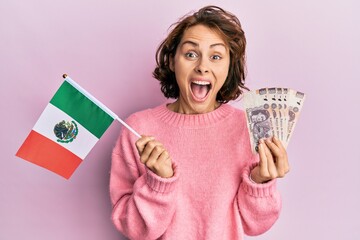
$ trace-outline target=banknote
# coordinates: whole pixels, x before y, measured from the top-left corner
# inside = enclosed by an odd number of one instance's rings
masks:
[[[275,131],[274,132],[274,136],[275,136],[280,139],[280,134],[281,136],[280,129],[280,116],[278,104],[277,95],[277,88],[273,87],[271,88],[267,88],[268,93],[270,98],[270,103],[272,115],[274,126]]]
[[[242,102],[245,109],[247,124],[250,140],[251,148],[253,152],[258,152],[258,146],[259,140],[265,138],[269,138],[273,136],[274,130],[273,126],[274,126],[272,117],[271,116],[271,111],[269,103],[266,100],[266,96],[263,88],[259,90],[254,92],[249,92],[245,93]]]
[[[289,99],[288,114],[289,119],[288,120],[287,135],[286,140],[286,144],[288,144],[293,133],[295,126],[298,121],[302,107],[306,97],[304,93],[290,89]]]
[[[283,140],[282,142],[285,147],[287,135],[288,123],[289,117],[288,110],[289,110],[288,106],[289,92],[289,88],[282,88],[282,107],[283,131]]]
[[[272,135],[276,135],[276,127],[275,129],[276,124],[274,122],[274,115],[273,108],[272,104],[271,97],[267,88],[262,88],[255,91],[256,95],[257,93],[258,104],[263,105],[264,109],[268,110],[269,118],[268,122],[269,121],[271,125],[271,129]]]
[[[279,118],[279,138],[282,142],[284,145],[286,137],[286,131],[285,124],[286,120],[285,113],[286,115],[286,110],[284,102],[284,96],[285,88],[278,88],[280,87],[276,88],[276,99]]]
[[[287,147],[294,130],[295,126],[298,121],[303,104],[305,100],[305,94],[301,92],[289,88],[275,87],[269,88],[262,88],[244,93],[242,100],[242,106],[245,112],[251,147],[253,152],[257,152],[259,140],[263,138],[268,138],[275,136],[280,140],[285,148]]]

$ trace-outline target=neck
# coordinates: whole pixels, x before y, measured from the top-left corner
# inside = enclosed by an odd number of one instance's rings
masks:
[[[171,103],[167,106],[169,110],[170,110],[177,113],[186,114],[201,114],[211,112],[218,108],[221,104],[219,102],[215,102],[214,106],[210,107],[207,107],[205,111],[196,111],[196,110],[186,106],[184,103],[183,105],[179,99],[178,98],[175,102]]]

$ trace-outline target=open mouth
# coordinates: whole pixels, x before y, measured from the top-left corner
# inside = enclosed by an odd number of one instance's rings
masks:
[[[207,81],[192,81],[191,84],[191,89],[192,93],[196,100],[205,100],[211,88],[211,83]]]

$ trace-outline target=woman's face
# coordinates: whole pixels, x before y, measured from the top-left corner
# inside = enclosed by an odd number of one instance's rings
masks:
[[[227,77],[230,61],[230,57],[229,50],[227,45],[218,33],[203,25],[196,25],[186,30],[177,48],[175,56],[171,60],[171,70],[175,72],[176,80],[180,90],[179,99],[174,104],[174,110],[180,113],[191,114],[205,113],[215,110],[218,105],[216,98],[218,92],[223,85]]]

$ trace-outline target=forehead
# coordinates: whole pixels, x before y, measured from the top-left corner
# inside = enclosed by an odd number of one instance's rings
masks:
[[[203,25],[195,25],[185,30],[180,43],[181,44],[185,43],[183,42],[191,41],[199,44],[201,44],[199,43],[212,45],[213,44],[223,44],[227,48],[227,44],[222,35],[217,31],[213,29]]]

